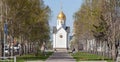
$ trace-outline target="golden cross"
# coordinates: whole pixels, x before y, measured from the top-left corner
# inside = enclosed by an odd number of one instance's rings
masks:
[[[61,4],[61,12],[62,10],[62,1],[60,0]]]

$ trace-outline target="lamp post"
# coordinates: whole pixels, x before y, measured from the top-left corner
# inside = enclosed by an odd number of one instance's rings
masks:
[[[4,43],[3,41],[4,47],[4,51],[3,56],[5,59],[5,48],[6,40],[8,39],[6,39],[8,31],[7,30],[7,24],[8,26],[7,21],[7,5],[5,3],[6,11],[6,15],[4,25]]]
[[[4,25],[4,55],[3,55],[5,58],[5,46],[6,42],[7,30],[7,22],[5,22]]]
[[[1,10],[0,15],[1,13],[0,17],[1,19],[0,20],[1,24],[0,29],[1,29],[0,34],[0,42],[2,46],[2,0],[0,0],[1,4],[0,2],[1,5],[0,6]],[[2,47],[1,45],[0,48],[1,52],[0,50],[0,56],[2,56],[2,50],[3,52]]]

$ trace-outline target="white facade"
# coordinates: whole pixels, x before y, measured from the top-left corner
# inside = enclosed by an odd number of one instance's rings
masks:
[[[65,21],[63,20],[59,20],[58,18],[57,23],[57,29],[62,28],[60,27],[65,28],[66,26]]]
[[[53,49],[67,49],[68,47],[68,32],[69,34],[68,30],[69,32],[69,27],[67,27],[65,23],[66,23],[66,19],[64,13],[62,12],[63,13],[60,12],[58,16],[57,22],[57,26],[53,28]]]
[[[67,48],[67,35],[66,31],[62,28],[55,34],[54,35],[54,44],[53,48]]]

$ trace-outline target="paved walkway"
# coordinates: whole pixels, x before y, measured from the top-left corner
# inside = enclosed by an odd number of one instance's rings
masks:
[[[76,62],[76,60],[72,58],[72,56],[66,52],[55,52],[45,61],[38,60],[36,61],[24,61],[27,62]],[[108,62],[106,61],[78,61],[81,62]]]
[[[76,62],[76,60],[72,58],[72,56],[66,52],[56,52],[54,53],[53,54],[53,55],[49,57],[46,61],[47,62]]]
[[[37,60],[35,61],[24,61],[27,62],[43,62],[45,61]]]

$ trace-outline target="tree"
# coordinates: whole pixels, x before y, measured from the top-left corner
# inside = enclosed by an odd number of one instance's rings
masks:
[[[103,50],[106,50],[105,49],[105,44],[107,44],[108,39],[107,41],[108,35],[107,37],[108,31],[109,26],[107,24],[106,19],[105,21],[103,15],[101,15],[99,25],[95,26],[97,25],[93,25],[93,26],[95,29],[95,30],[91,32],[93,32],[93,36],[94,36],[97,42],[95,43],[101,43],[99,44],[103,46]],[[103,57],[104,55],[104,51],[103,52]],[[96,45],[96,47],[97,47],[97,46]],[[97,49],[96,48],[96,50],[97,50]]]
[[[120,8],[119,3],[120,1],[118,0],[98,0],[100,1],[96,0],[85,0],[83,4],[79,10],[79,11],[76,12],[74,18],[75,18],[74,27],[76,36],[75,36],[78,40],[83,37],[80,36],[85,36],[85,35],[81,35],[84,34],[88,32],[89,33],[91,34],[89,35],[87,33],[87,37],[88,36],[90,36],[85,38],[89,39],[87,38],[94,36],[98,41],[98,39],[103,42],[104,41],[106,40],[109,48],[109,51],[113,53],[111,53],[109,54],[110,56],[111,54],[114,61],[117,55],[117,51],[118,45],[119,47],[118,41],[120,34],[120,29],[118,28],[119,26],[120,21],[119,20],[120,15],[118,14],[120,14],[119,9]],[[90,32],[94,31],[93,32],[93,33]]]
[[[99,20],[99,18],[101,14],[102,8],[101,10],[102,4],[101,6],[102,2],[101,0],[100,1],[96,0],[85,0],[83,4],[79,10],[79,11],[76,12],[74,16],[75,21],[74,24],[74,30],[76,39],[81,40],[82,40],[82,39],[86,41],[87,39],[90,40],[88,39],[93,39],[93,35],[91,31],[92,30],[94,29],[93,24],[96,25],[98,24]]]
[[[50,15],[51,11],[49,7],[45,5],[43,0],[2,0],[2,1],[4,5],[2,6],[6,6],[2,9],[4,10],[5,8],[7,11],[7,14],[3,14],[4,18],[7,20],[8,26],[8,35],[13,37],[14,38],[20,39],[23,41],[19,41],[23,44],[23,47],[29,47],[24,44],[27,43],[27,44],[30,43],[34,42],[36,43],[38,42],[39,44],[37,45],[41,45],[45,40],[47,42],[49,39],[49,27],[48,20],[50,19]],[[6,13],[5,11],[2,11],[2,13]],[[36,48],[38,48],[42,47],[40,46],[38,47]]]

